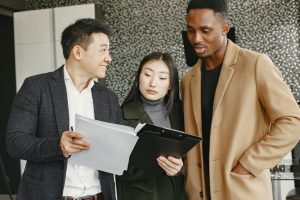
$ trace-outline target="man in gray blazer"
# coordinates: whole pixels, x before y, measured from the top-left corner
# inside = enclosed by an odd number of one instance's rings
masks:
[[[68,157],[73,153],[83,151],[93,147],[84,138],[82,134],[72,131],[76,113],[95,119],[113,123],[121,123],[122,119],[117,97],[113,92],[93,80],[97,78],[105,78],[107,67],[111,60],[109,52],[109,41],[108,36],[110,31],[108,26],[94,19],[80,19],[63,30],[61,42],[66,63],[56,71],[27,78],[17,94],[13,103],[8,123],[7,134],[7,149],[9,154],[16,159],[22,159],[27,161],[18,190],[17,199],[26,200],[89,199],[116,200],[113,175],[105,172],[95,170],[84,166],[68,164]]]

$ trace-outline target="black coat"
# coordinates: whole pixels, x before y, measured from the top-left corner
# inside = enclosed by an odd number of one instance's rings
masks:
[[[140,169],[134,168],[130,168],[121,176],[117,176],[117,188],[118,200],[182,200],[186,199],[186,196],[184,188],[184,179],[183,175],[173,176],[169,176],[165,175],[153,177],[146,174]],[[135,127],[139,123],[148,123],[153,124],[150,118],[144,110],[141,101],[135,102],[129,102],[123,106],[123,117],[126,121],[129,126]],[[173,108],[170,113],[169,116],[171,128],[183,131],[184,130],[183,123],[183,119],[182,106],[180,102],[174,104]]]
[[[67,95],[63,72],[63,67],[53,72],[34,76],[26,79],[21,88],[17,94],[13,103],[8,123],[7,134],[7,149],[9,154],[16,159],[22,159],[27,161],[25,169],[20,182],[17,195],[17,199],[22,200],[51,200],[60,199],[62,195],[66,173],[67,159],[64,158],[60,146],[60,138],[62,133],[69,129],[69,119]],[[121,123],[122,119],[121,110],[116,95],[96,82],[92,89],[92,96],[94,104],[95,119],[115,123]],[[102,190],[105,200],[115,200],[115,195],[113,175],[105,172],[99,171],[99,176]]]

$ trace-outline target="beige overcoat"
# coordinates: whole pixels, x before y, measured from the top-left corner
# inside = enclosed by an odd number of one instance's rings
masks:
[[[281,75],[268,56],[241,48],[229,40],[215,95],[211,128],[210,153],[209,158],[211,199],[216,200],[272,200],[272,193],[269,169],[278,163],[298,142],[300,135],[300,113],[299,108],[287,85],[283,81]],[[201,60],[193,68],[185,74],[181,81],[181,92],[184,106],[185,130],[191,134],[202,136],[201,113],[201,68]],[[190,200],[205,200],[206,196],[204,188],[202,162],[202,144],[194,148],[188,153],[185,164],[186,188]],[[231,172],[238,161],[253,175],[238,175]]]

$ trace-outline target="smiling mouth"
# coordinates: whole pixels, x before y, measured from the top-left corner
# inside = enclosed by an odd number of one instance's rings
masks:
[[[197,46],[195,45],[193,46],[196,53],[199,54],[203,54],[205,52],[206,48],[207,47],[201,46]]]
[[[100,67],[105,69],[106,71],[108,68],[108,67],[104,65],[101,65]]]

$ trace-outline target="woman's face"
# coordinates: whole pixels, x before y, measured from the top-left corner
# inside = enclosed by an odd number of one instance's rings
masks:
[[[170,80],[169,69],[165,63],[161,60],[150,60],[149,62],[145,63],[142,69],[141,73],[139,77],[139,89],[144,98],[154,101],[165,97],[165,96],[168,92],[170,88]]]

